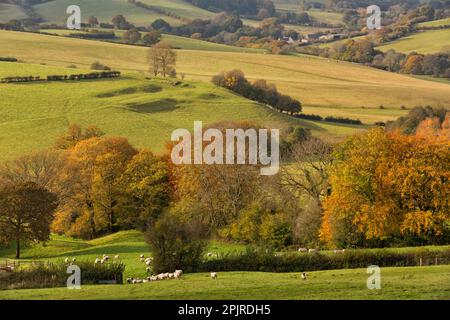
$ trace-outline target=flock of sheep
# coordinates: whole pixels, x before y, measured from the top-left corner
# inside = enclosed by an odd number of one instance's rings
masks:
[[[127,283],[130,284],[137,284],[153,282],[167,280],[178,279],[182,277],[183,271],[181,270],[176,270],[172,273],[161,273],[157,275],[153,275],[148,277],[144,279],[134,278],[127,278]],[[151,272],[151,265],[154,259],[150,257],[146,258],[142,253],[140,256],[140,261],[146,265],[147,274]],[[212,279],[216,280],[218,277],[217,273],[213,272],[210,275]]]
[[[162,273],[157,275],[153,275],[143,279],[128,278],[127,281],[128,284],[138,284],[158,281],[176,279],[180,279],[184,271],[180,270],[176,270],[172,273]],[[146,269],[147,273],[151,273],[151,265],[154,259],[150,257],[145,258],[145,257],[142,253],[140,256],[140,261],[146,265]],[[101,258],[95,258],[95,264],[103,264],[109,261],[109,256],[104,254]],[[318,253],[320,250],[316,249],[298,248],[298,252],[303,253]],[[218,274],[215,272],[211,272],[210,275],[211,279],[216,280],[218,279]],[[72,263],[76,262],[76,258],[68,259],[70,258],[65,258],[65,263]],[[345,249],[339,250],[335,249],[334,252],[336,254],[341,254],[345,253]],[[307,274],[303,272],[301,276],[302,280],[307,280]],[[212,253],[208,253],[207,256],[212,257],[217,256]],[[114,256],[114,260],[118,260],[120,259],[119,255]]]

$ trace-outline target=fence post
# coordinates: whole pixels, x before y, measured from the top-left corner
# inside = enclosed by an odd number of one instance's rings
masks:
[[[436,255],[435,260],[435,264],[437,267],[438,263],[438,258]]]
[[[420,257],[420,267],[422,267],[422,257]]]

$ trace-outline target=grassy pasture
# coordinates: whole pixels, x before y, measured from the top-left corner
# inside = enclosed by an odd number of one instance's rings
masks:
[[[442,29],[440,30],[429,30],[417,33],[397,40],[378,47],[379,50],[386,51],[390,49],[393,49],[399,52],[408,53],[415,51],[419,53],[426,54],[436,53],[442,51],[443,48],[450,45],[450,29]]]
[[[254,53],[258,53],[265,52],[265,50],[256,49],[248,48],[242,48],[195,39],[166,34],[162,34],[162,40],[169,42],[171,46],[177,49],[190,50],[212,51],[231,52]],[[44,29],[43,32],[62,36],[66,36],[70,34],[78,33],[85,34],[85,31],[72,30],[64,29]],[[124,30],[120,30],[98,29],[104,31],[113,31],[118,39],[122,37],[125,31]],[[115,40],[111,40],[110,42],[119,42],[120,39]],[[140,33],[144,35],[145,31]]]
[[[225,90],[206,83],[188,81],[178,86],[174,86],[168,81],[155,79],[149,80],[137,73],[126,73],[119,79],[86,80],[74,83],[70,81],[11,84],[0,84],[0,99],[2,106],[0,110],[0,159],[10,158],[27,152],[52,146],[56,138],[65,131],[69,123],[78,123],[84,126],[94,124],[98,126],[109,135],[126,136],[136,147],[148,147],[157,152],[162,151],[166,142],[170,140],[171,132],[178,128],[192,129],[194,120],[202,120],[205,125],[224,120],[248,120],[276,128],[283,128],[289,124],[299,124],[310,128],[319,134],[325,134],[332,126],[319,127],[312,122],[296,120],[273,111],[263,106],[235,95]],[[15,72],[18,65],[20,73],[39,75],[58,73],[77,73],[83,70],[51,67],[46,71],[46,66],[2,62],[0,66],[0,76]],[[347,133],[354,129],[347,126]]]
[[[319,271],[309,273],[309,279],[305,282],[300,279],[300,275],[295,273],[276,274],[272,273],[244,272],[219,273],[219,280],[213,282],[206,273],[184,275],[179,281],[167,281],[138,285],[85,286],[80,290],[70,291],[65,288],[51,289],[0,291],[0,299],[407,299],[450,299],[450,266],[433,266],[435,267],[382,268],[382,291],[371,291],[366,288],[367,273],[365,269]],[[139,254],[151,255],[141,233],[136,231],[126,231],[90,241],[84,241],[53,235],[51,241],[46,246],[40,245],[24,248],[23,253],[25,259],[33,259],[55,261],[62,261],[67,257],[75,257],[79,260],[94,261],[96,257],[106,254],[111,256],[118,254],[126,265],[125,277],[145,277],[145,265],[139,261]],[[244,246],[213,241],[207,251],[221,253],[245,250]],[[13,257],[13,248],[0,250],[0,257]],[[388,250],[416,250],[410,248]],[[442,247],[434,247],[438,250]]]
[[[113,17],[119,14],[123,14],[127,20],[137,25],[148,25],[157,19],[162,18],[173,25],[181,24],[181,21],[161,14],[138,7],[130,3],[126,0],[98,0],[94,1],[88,0],[79,0],[76,4],[81,7],[82,21],[86,22],[88,17],[92,15],[97,17],[102,22],[110,22]],[[66,18],[66,8],[74,3],[70,0],[55,0],[36,5],[34,7],[37,13],[48,23],[65,24]]]
[[[450,18],[445,18],[447,19],[443,19],[431,21],[420,23],[416,26],[421,27],[431,27],[446,26],[450,26]]]
[[[0,22],[6,22],[12,19],[24,19],[27,17],[26,15],[20,7],[15,5],[4,3],[0,3]]]
[[[367,123],[394,119],[407,112],[399,110],[402,105],[411,108],[418,105],[444,106],[450,104],[450,93],[449,86],[443,83],[420,80],[407,76],[382,71],[356,64],[329,60],[308,56],[282,56],[258,54],[185,50],[178,50],[177,72],[187,74],[187,79],[194,80],[209,81],[211,76],[219,72],[236,68],[243,70],[250,79],[263,78],[276,84],[281,92],[299,99],[304,103],[304,112],[330,116],[330,110],[349,117],[358,118]],[[109,43],[43,35],[0,31],[0,43],[3,55],[14,56],[28,62],[65,66],[75,64],[81,68],[86,68],[94,61],[98,60],[116,69],[142,72],[147,71],[146,56],[147,48]],[[384,106],[384,110],[379,109],[380,104]],[[64,54],[60,53],[64,48]]]
[[[0,299],[29,300],[37,299],[42,300],[64,300],[68,299],[81,300],[100,299],[129,300],[127,299],[146,300],[244,300],[250,299],[263,300],[267,299],[280,300],[309,300],[322,299],[345,300],[379,300],[383,299],[396,300],[406,299],[419,300],[450,299],[450,266],[429,267],[383,268],[381,272],[381,290],[367,290],[366,283],[368,275],[365,269],[343,270],[311,272],[307,281],[302,281],[299,274],[290,273],[284,274],[241,272],[220,273],[217,281],[210,280],[209,275],[203,273],[185,275],[179,280],[172,280],[136,285],[83,286],[81,290],[70,290],[66,288],[0,291]]]

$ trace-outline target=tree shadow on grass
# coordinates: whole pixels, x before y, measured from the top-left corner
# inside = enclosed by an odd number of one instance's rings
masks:
[[[177,108],[178,101],[177,100],[168,98],[169,99],[163,99],[156,101],[145,103],[134,103],[126,105],[126,108],[131,111],[139,113],[144,113],[148,114],[153,113],[170,112],[176,110]]]

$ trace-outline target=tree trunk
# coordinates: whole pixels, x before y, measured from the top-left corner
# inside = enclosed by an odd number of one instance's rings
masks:
[[[18,259],[20,259],[20,239],[16,239],[16,254],[15,258]]]

